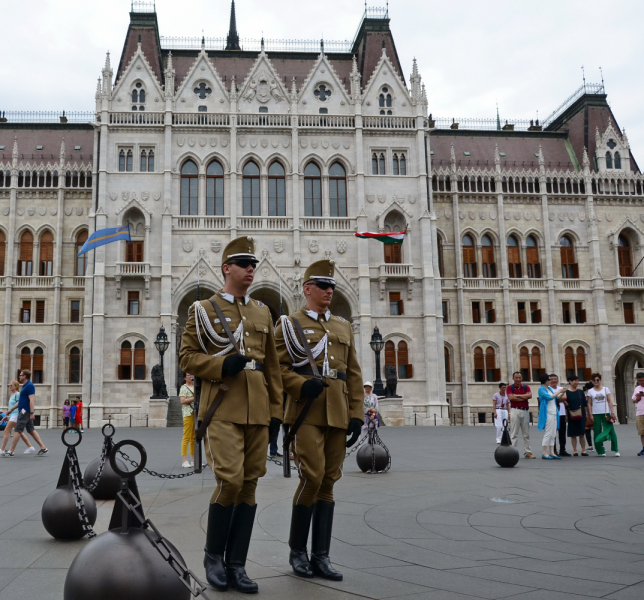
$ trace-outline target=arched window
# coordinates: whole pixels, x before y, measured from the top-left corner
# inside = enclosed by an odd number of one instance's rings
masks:
[[[329,185],[330,217],[347,217],[347,193],[346,172],[344,168],[340,163],[336,162],[331,167],[329,171]]]
[[[32,382],[35,384],[39,383],[43,383],[44,379],[44,350],[40,347],[36,347],[33,354],[32,377]]]
[[[628,238],[621,234],[618,238],[618,259],[620,276],[625,277],[630,277],[632,274],[632,254],[630,244]]]
[[[30,276],[34,273],[32,272],[33,250],[33,236],[30,231],[25,231],[20,238],[19,259],[18,257],[17,272],[17,276]]]
[[[197,166],[192,160],[188,160],[183,165],[181,169],[180,207],[181,215],[198,215],[198,170]]]
[[[386,168],[385,157],[384,153],[380,153],[378,163],[379,174],[381,175],[385,175],[386,173]]]
[[[86,187],[85,178],[85,172],[83,171],[80,172],[79,187]]]
[[[613,167],[612,155],[611,154],[609,151],[607,151],[605,156],[606,168],[608,169],[612,169]]]
[[[138,102],[138,98],[139,98],[137,89],[134,89],[132,92],[131,96],[131,100],[133,104],[139,103]]]
[[[539,347],[536,346],[532,348],[531,360],[532,374],[532,381],[540,381],[540,375],[546,371],[541,368],[541,353]]]
[[[132,150],[128,150],[127,152],[126,159],[126,171],[128,172],[132,172],[133,170],[133,154]]]
[[[541,271],[540,266],[538,246],[534,236],[530,235],[526,240],[527,252],[527,262],[528,278],[541,278]]]
[[[275,160],[270,166],[268,172],[268,212],[269,216],[286,216],[285,182],[285,170],[282,164]]]
[[[451,358],[449,350],[446,345],[444,348],[444,356],[445,378],[445,382],[452,382],[451,365]]]
[[[393,157],[393,175],[399,175],[400,168],[399,167],[399,161],[398,154],[394,152]]]
[[[88,236],[87,230],[85,230],[78,233],[76,240],[76,250],[75,254],[76,258],[76,263],[75,276],[79,277],[86,276],[87,257],[87,253],[80,256],[78,254],[87,240]]]
[[[147,167],[148,172],[154,172],[155,170],[155,159],[154,150],[150,149],[148,153],[148,169]]]
[[[38,187],[45,187],[45,172],[41,170],[39,174],[38,183]]]
[[[580,346],[577,349],[576,358],[577,376],[582,380],[589,380],[591,375],[590,370],[586,368],[586,357],[584,348]]]
[[[500,372],[496,367],[495,351],[493,347],[488,347],[484,352],[482,348],[478,346],[474,349],[474,378],[476,382],[492,382],[500,380]]]
[[[524,381],[530,381],[530,355],[529,351],[527,347],[524,346],[520,348],[520,370],[522,377]]]
[[[32,372],[32,357],[31,350],[29,347],[25,347],[21,350],[20,361],[20,367],[17,374],[16,378],[18,378],[20,371],[25,370]]]
[[[401,340],[398,344],[398,379],[409,379],[413,378],[413,368],[409,361],[408,348],[407,341]]]
[[[70,351],[69,362],[69,373],[68,382],[71,384],[77,384],[82,382],[82,355],[78,347],[72,347]]]
[[[260,171],[258,166],[254,161],[250,161],[243,167],[243,216],[259,216],[261,213],[260,188]]]
[[[310,161],[305,168],[304,173],[305,203],[305,216],[314,217],[322,216],[321,178],[321,172],[318,166],[314,163]]]
[[[475,382],[485,382],[485,360],[482,348],[477,346],[474,350],[474,378]]]
[[[373,152],[372,157],[372,174],[374,175],[378,175],[378,161],[377,154]]]
[[[224,215],[224,172],[221,163],[214,159],[208,166],[206,172],[206,214],[211,216],[215,215],[219,216]]]
[[[5,266],[6,244],[6,237],[4,232],[0,230],[0,277],[5,276]]]
[[[560,240],[560,251],[562,270],[562,277],[565,279],[576,279],[579,277],[578,272],[578,266],[575,260],[574,248],[571,239],[567,236],[563,236]]]
[[[395,367],[397,366],[396,359],[396,350],[395,343],[390,340],[385,343],[385,367],[390,365]]]
[[[146,150],[142,150],[141,152],[140,161],[140,171],[142,172],[146,172],[147,170],[147,154]]]
[[[463,260],[463,276],[469,278],[477,277],[477,268],[474,243],[470,235],[465,235],[462,242]]]
[[[146,94],[144,89],[141,89],[139,93],[139,103],[145,103],[146,99]]]
[[[520,253],[519,245],[517,239],[514,235],[510,235],[507,242],[508,250],[508,255],[509,277],[512,278],[521,278],[522,276]]]
[[[614,157],[614,168],[617,169],[621,169],[621,157],[619,152],[615,152]]]
[[[496,269],[493,244],[492,245],[492,240],[488,235],[484,235],[482,239],[482,246],[483,278],[496,278]]]
[[[145,344],[141,341],[137,341],[134,346],[134,351],[133,355],[134,361],[134,380],[144,380],[146,372],[145,359]]]
[[[40,276],[53,276],[53,260],[54,242],[53,233],[47,231],[42,234],[40,241]]]
[[[408,174],[406,172],[406,158],[404,153],[400,153],[400,175],[404,176],[404,175]],[[448,188],[449,190],[449,185]]]
[[[383,87],[379,96],[379,108],[392,108],[392,96],[388,87]],[[385,114],[382,111],[381,114]]]
[[[119,153],[119,172],[125,172],[126,168],[125,156],[125,152],[122,148]]]
[[[72,175],[71,171],[66,171],[65,176],[65,187],[69,188],[72,187]]]
[[[566,374],[567,377],[577,375],[581,381],[586,381],[590,379],[591,369],[586,367],[586,356],[584,347],[579,346],[575,352],[574,348],[569,346],[564,350]]]
[[[439,273],[441,277],[445,277],[444,256],[443,241],[441,236],[438,236],[437,244],[438,246],[438,255]]]
[[[120,362],[118,366],[118,380],[132,380],[132,346],[129,341],[125,341],[121,344],[120,357]]]

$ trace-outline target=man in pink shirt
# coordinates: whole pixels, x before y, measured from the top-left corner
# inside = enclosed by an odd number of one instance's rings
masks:
[[[636,417],[637,431],[640,436],[642,445],[642,450],[637,454],[644,457],[644,373],[638,372],[636,375],[637,382],[638,384],[635,389],[631,400],[637,405]]]

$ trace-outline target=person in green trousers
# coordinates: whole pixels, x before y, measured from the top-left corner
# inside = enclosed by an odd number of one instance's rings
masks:
[[[599,373],[592,373],[591,378],[594,387],[588,391],[589,411],[592,415],[594,423],[594,431],[595,449],[599,457],[606,457],[606,452],[602,443],[610,438],[611,444],[611,449],[616,457],[620,456],[618,445],[617,436],[614,427],[614,423],[616,420],[616,414],[614,405],[612,401],[610,390],[602,385],[601,376]]]

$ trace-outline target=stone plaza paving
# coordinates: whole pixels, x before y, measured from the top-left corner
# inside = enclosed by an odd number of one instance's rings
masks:
[[[336,512],[331,558],[345,576],[340,583],[295,578],[288,565],[288,539],[291,499],[298,479],[283,479],[280,467],[270,463],[258,489],[259,507],[247,571],[260,585],[260,597],[273,599],[344,600],[361,598],[399,600],[503,599],[508,600],[576,600],[596,598],[644,599],[644,458],[635,456],[641,447],[633,424],[616,427],[622,456],[568,458],[561,461],[521,460],[515,469],[500,469],[493,460],[494,430],[490,427],[386,427],[379,430],[393,457],[391,471],[383,475],[361,474],[352,455],[345,464],[343,479],[336,486]],[[40,511],[44,499],[55,487],[64,456],[59,430],[40,431],[51,452],[44,458],[23,455],[22,442],[14,459],[0,458],[0,599],[61,600],[67,568],[86,540],[61,543],[50,538],[41,524]],[[172,482],[139,474],[137,480],[146,512],[163,534],[179,549],[195,573],[203,579],[202,556],[208,504],[214,485],[211,471]],[[165,429],[118,429],[114,440],[137,439],[148,451],[148,467],[160,472],[180,473],[180,428]],[[98,430],[87,431],[77,451],[83,468],[100,454],[102,438]],[[100,502],[96,532],[106,531],[113,502]],[[536,455],[541,437],[535,426],[531,428],[532,448]],[[209,589],[209,598],[238,597],[237,592],[218,593]]]

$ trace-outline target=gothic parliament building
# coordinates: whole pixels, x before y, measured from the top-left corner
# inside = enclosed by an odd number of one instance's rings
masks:
[[[190,304],[222,287],[221,251],[232,237],[254,236],[260,261],[250,295],[266,303],[275,317],[296,311],[302,304],[302,275],[309,264],[324,257],[335,260],[338,285],[331,310],[351,321],[365,379],[375,379],[375,356],[369,344],[376,325],[385,341],[382,363],[397,367],[399,398],[381,402],[389,424],[448,425],[490,421],[491,395],[518,370],[531,383],[543,372],[578,373],[582,381],[598,370],[617,400],[620,423],[633,416],[633,374],[644,362],[644,265],[644,179],[601,85],[584,85],[543,123],[434,119],[418,64],[401,66],[387,12],[367,8],[352,42],[243,41],[238,34],[233,1],[227,38],[173,38],[160,36],[156,9],[134,2],[119,62],[108,54],[95,93],[95,113],[51,117],[14,112],[0,114],[0,366],[3,391],[21,368],[30,368],[37,392],[37,413],[51,426],[60,426],[63,400],[81,395],[94,423],[166,425],[167,400],[151,400],[151,368],[160,361],[154,342],[162,326],[172,342],[163,360],[170,394],[176,393],[178,347]],[[93,230],[129,225],[132,241],[110,244],[77,259],[76,254]],[[355,232],[400,232],[407,229],[404,244],[394,247],[354,237]]]

